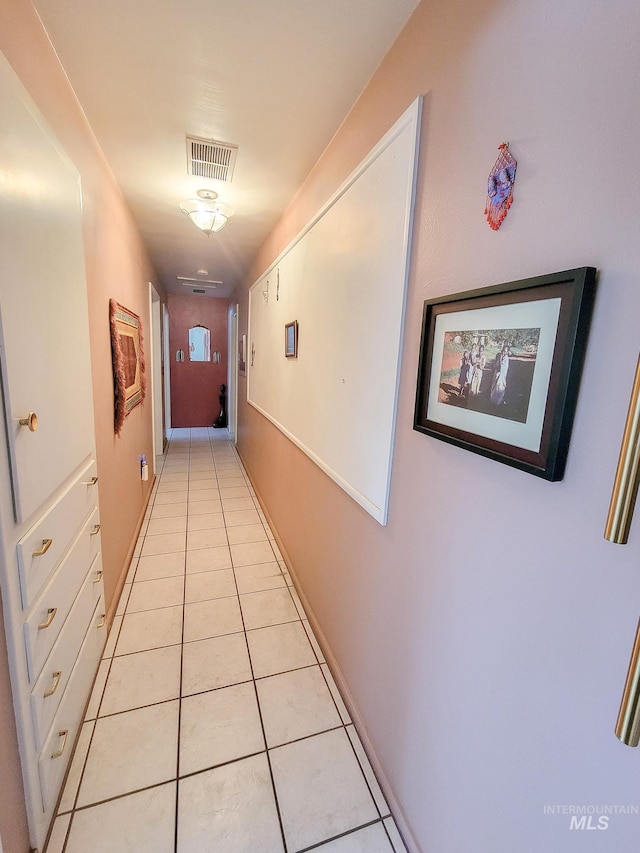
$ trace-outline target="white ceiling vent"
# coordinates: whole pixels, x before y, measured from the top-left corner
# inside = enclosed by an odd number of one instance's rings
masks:
[[[227,182],[232,181],[238,150],[238,146],[218,141],[186,136],[187,150],[188,173],[199,177]]]

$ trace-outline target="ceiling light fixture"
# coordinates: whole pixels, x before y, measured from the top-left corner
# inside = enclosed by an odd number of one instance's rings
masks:
[[[181,211],[187,215],[194,224],[208,236],[213,232],[218,232],[225,226],[234,212],[232,208],[225,204],[217,201],[218,195],[215,191],[203,189],[197,192],[197,198],[185,201],[180,204]]]
[[[206,279],[190,277],[186,276],[177,276],[177,281],[183,284],[195,284],[206,283],[214,285],[221,285],[224,283],[220,280]]]

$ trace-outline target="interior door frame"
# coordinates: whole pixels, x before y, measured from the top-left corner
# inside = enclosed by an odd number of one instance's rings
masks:
[[[238,381],[238,304],[234,303],[229,306],[228,317],[228,371],[227,416],[229,438],[236,443],[237,439]]]
[[[155,474],[155,460],[158,455],[162,455],[164,451],[164,439],[163,378],[162,319],[161,309],[162,305],[161,299],[152,282],[149,282],[150,343],[152,368],[151,373],[152,421],[152,432],[153,464],[152,469]]]
[[[170,363],[170,331],[169,312],[166,304],[163,304],[162,324],[163,330],[163,345],[164,367],[163,375],[164,391],[164,439],[168,440],[170,431],[172,427],[171,416],[171,404]]]

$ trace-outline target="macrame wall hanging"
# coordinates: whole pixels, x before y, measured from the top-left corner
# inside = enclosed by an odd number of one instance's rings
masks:
[[[498,147],[500,152],[488,178],[488,193],[486,207],[484,212],[490,227],[494,230],[498,230],[506,216],[513,200],[513,186],[515,178],[517,163],[509,151],[509,143],[503,143]]]

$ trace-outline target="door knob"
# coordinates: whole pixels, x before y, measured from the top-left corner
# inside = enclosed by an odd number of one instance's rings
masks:
[[[27,426],[30,432],[34,432],[37,430],[38,422],[38,418],[36,412],[30,412],[27,417],[19,419],[19,424],[22,426]]]

